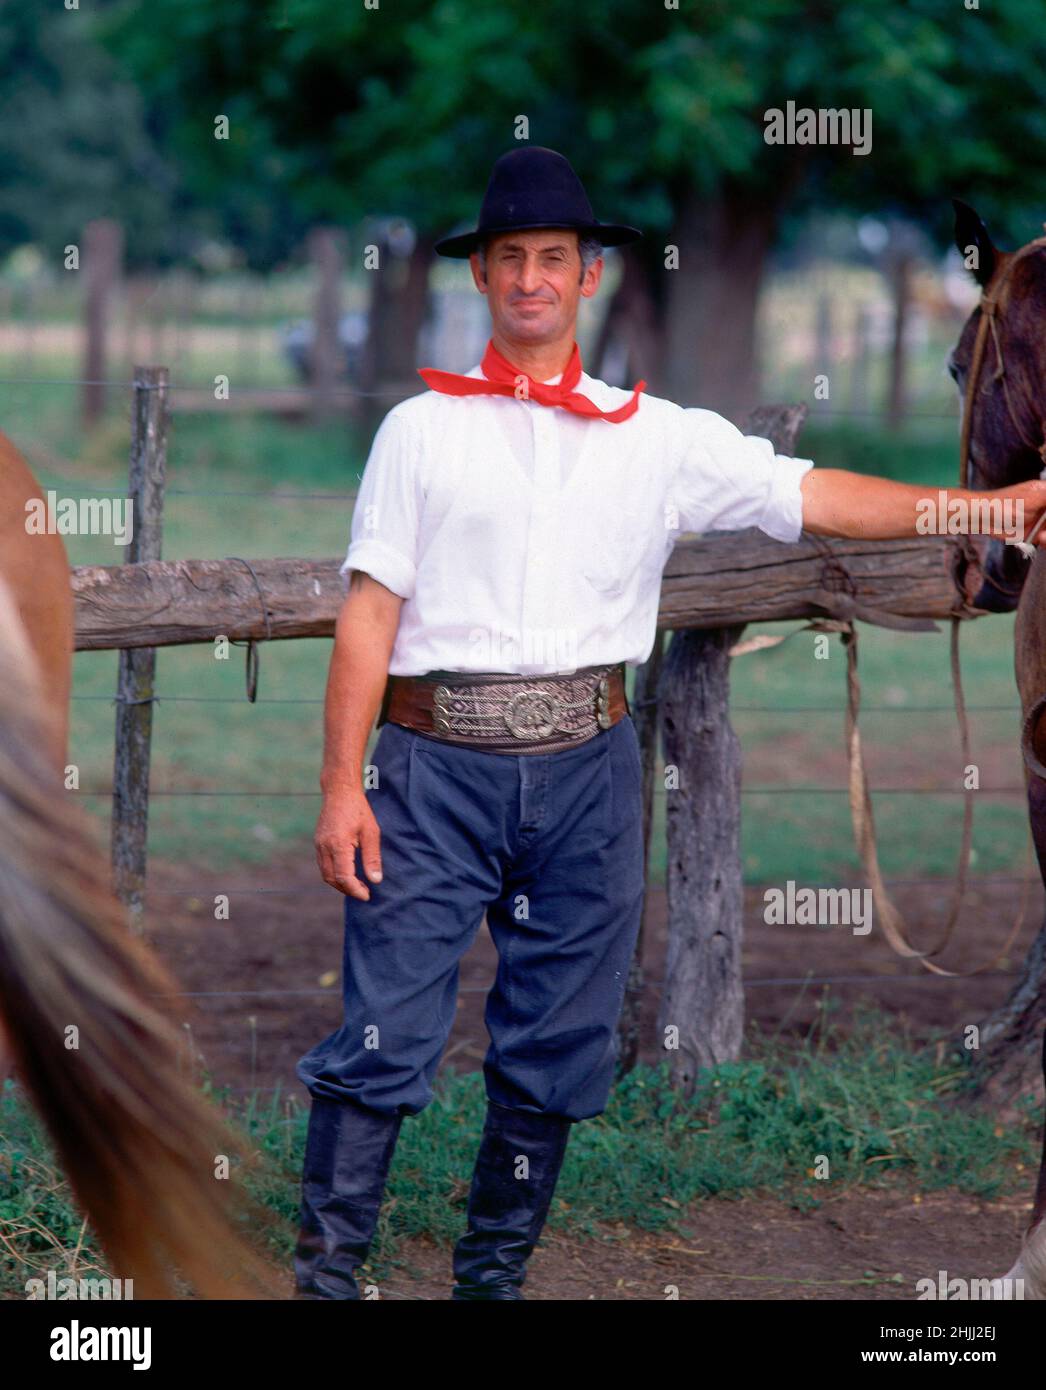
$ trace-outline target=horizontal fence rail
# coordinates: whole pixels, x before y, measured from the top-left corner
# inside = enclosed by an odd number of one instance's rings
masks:
[[[744,623],[817,618],[861,618],[863,605],[876,617],[947,619],[976,592],[980,582],[979,564],[968,560],[958,587],[952,573],[957,544],[949,538],[885,541],[833,540],[831,560],[813,538],[785,544],[752,529],[678,541],[664,570],[658,624],[662,629],[719,628]],[[279,558],[245,561],[237,559],[162,561],[116,566],[84,566],[73,569],[77,650],[162,646],[209,642],[222,635],[234,640],[331,637],[346,590],[338,559]]]

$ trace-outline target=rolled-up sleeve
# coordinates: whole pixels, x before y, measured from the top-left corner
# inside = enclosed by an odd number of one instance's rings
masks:
[[[350,570],[361,570],[404,599],[410,599],[415,589],[418,527],[420,511],[421,485],[418,473],[418,451],[416,438],[410,423],[394,410],[386,416],[375,436],[360,485],[351,524],[350,543],[339,573],[347,577]]]
[[[814,464],[812,460],[776,454],[770,439],[743,435],[729,420],[709,410],[685,409],[680,465],[674,479],[670,500],[677,510],[680,530],[698,532],[756,527],[782,542],[797,542],[802,529],[801,479]]]

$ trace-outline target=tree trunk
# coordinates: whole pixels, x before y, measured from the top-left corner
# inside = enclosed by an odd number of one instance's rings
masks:
[[[372,288],[368,319],[368,337],[364,353],[361,386],[366,393],[377,393],[391,384],[398,388],[421,380],[415,376],[418,336],[428,310],[429,300],[428,281],[433,253],[433,237],[418,235],[409,258],[394,257],[386,240],[381,243],[381,269],[372,272]],[[364,416],[374,428],[394,402],[387,396],[371,395],[364,402]]]
[[[87,428],[94,427],[105,410],[109,340],[108,335],[111,301],[120,273],[123,251],[123,230],[121,225],[111,219],[102,218],[89,222],[84,229],[83,263],[86,288],[84,308],[84,337],[82,423]]]
[[[405,267],[405,273],[393,307],[391,340],[387,345],[386,371],[392,381],[405,382],[414,379],[418,364],[417,357],[418,338],[430,308],[429,283],[435,237],[419,235]]]
[[[758,401],[756,316],[766,263],[776,225],[776,203],[762,191],[752,192],[727,184],[712,203],[692,189],[682,196],[671,242],[679,248],[679,269],[665,271],[667,289],[665,393],[681,405],[711,408],[738,422]]]
[[[979,1072],[976,1097],[978,1103],[987,1099],[999,1112],[1011,1112],[1022,1095],[1033,1092],[1042,1097],[1041,1061],[1046,1014],[1046,926],[1045,922],[1034,940],[1025,961],[1017,984],[1004,1003],[980,1024],[979,1049],[973,1053]]]
[[[593,373],[613,385],[628,387],[641,378],[652,384],[660,380],[663,364],[663,340],[659,327],[659,311],[648,257],[642,256],[632,245],[621,248],[622,276],[603,321],[595,349]]]

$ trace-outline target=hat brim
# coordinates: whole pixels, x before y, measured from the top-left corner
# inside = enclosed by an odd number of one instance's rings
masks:
[[[465,259],[488,237],[513,231],[536,230],[546,227],[564,228],[578,232],[579,236],[590,236],[599,239],[604,246],[612,247],[626,244],[641,238],[643,234],[639,229],[621,224],[600,223],[586,224],[572,224],[539,222],[490,227],[442,239],[434,244],[434,249],[440,256]]]

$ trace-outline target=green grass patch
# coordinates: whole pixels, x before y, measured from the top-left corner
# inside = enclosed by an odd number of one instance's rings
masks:
[[[839,1027],[826,1003],[806,1038],[796,1043],[750,1033],[746,1058],[702,1074],[693,1096],[682,1100],[667,1084],[666,1068],[638,1067],[617,1086],[604,1115],[574,1127],[548,1228],[591,1234],[599,1222],[655,1230],[674,1227],[684,1210],[697,1201],[771,1195],[807,1210],[841,1188],[949,1189],[987,1199],[1026,1188],[1037,1159],[1037,1107],[1028,1095],[1020,1122],[1001,1131],[994,1116],[959,1103],[971,1083],[968,1068],[955,1054],[938,1061],[935,1046],[915,1047],[897,1020],[866,1008]],[[486,1107],[482,1075],[442,1075],[432,1104],[403,1124],[371,1264],[379,1278],[397,1260],[403,1239],[423,1235],[448,1246],[463,1229],[465,1201]],[[19,1297],[29,1276],[54,1267],[59,1278],[100,1268],[103,1263],[34,1118],[10,1081],[0,1094],[0,1295]],[[264,1237],[270,1255],[289,1264],[295,1236],[307,1111],[296,1099],[275,1094],[260,1102],[256,1096],[229,1109],[266,1159],[260,1172],[248,1179],[253,1195],[287,1224]],[[814,1176],[821,1157],[828,1162],[827,1178]]]

